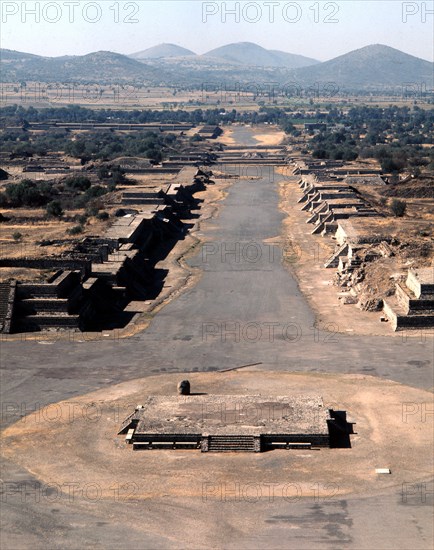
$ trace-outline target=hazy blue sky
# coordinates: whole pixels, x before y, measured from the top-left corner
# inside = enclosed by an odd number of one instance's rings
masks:
[[[271,49],[277,49],[325,60],[369,44],[382,43],[426,59],[433,60],[433,22],[434,0],[421,2],[406,2],[391,0],[337,0],[333,2],[317,2],[313,0],[292,2],[281,1],[204,2],[200,0],[181,0],[165,1],[137,0],[133,2],[120,0],[78,1],[13,1],[1,0],[1,47],[49,56],[87,53],[100,50],[110,50],[125,54],[133,53],[163,42],[174,43],[201,53],[230,42],[250,41]]]

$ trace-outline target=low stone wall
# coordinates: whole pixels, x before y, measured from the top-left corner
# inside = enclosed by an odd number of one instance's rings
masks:
[[[59,269],[72,271],[77,270],[81,271],[83,275],[89,276],[91,269],[91,262],[88,260],[77,260],[70,258],[54,258],[50,259],[46,258],[4,258],[0,260],[0,267],[30,268],[31,269]]]
[[[167,167],[153,168],[129,168],[125,166],[121,167],[126,171],[127,174],[177,174],[180,169],[179,167],[171,168]]]
[[[391,323],[393,330],[397,331],[398,325],[398,316],[397,314],[389,303],[388,303],[386,299],[383,299],[383,312],[387,318],[388,318]]]

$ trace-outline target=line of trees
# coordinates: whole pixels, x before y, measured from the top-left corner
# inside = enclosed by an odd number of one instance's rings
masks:
[[[431,143],[434,132],[434,112],[420,109],[416,106],[411,110],[407,107],[390,107],[386,108],[360,107],[350,109],[347,114],[340,111],[335,111],[336,119],[333,125],[313,136],[309,144],[310,149],[313,157],[321,159],[334,159],[353,160],[357,158],[377,158],[384,172],[388,173],[406,171],[419,172],[421,167],[428,166],[429,170],[434,170],[434,149],[422,146]],[[330,113],[325,119],[330,122]]]
[[[121,134],[106,130],[83,133],[78,137],[67,130],[48,130],[43,133],[34,134],[26,130],[20,129],[9,129],[1,132],[2,143],[0,147],[0,151],[10,153],[11,157],[30,157],[34,155],[44,156],[49,151],[63,151],[73,157],[81,159],[85,162],[97,159],[111,160],[120,156],[141,156],[147,158],[154,163],[159,163],[171,152],[180,149],[182,145],[178,137],[171,133],[158,134],[154,132],[136,132],[128,134]]]

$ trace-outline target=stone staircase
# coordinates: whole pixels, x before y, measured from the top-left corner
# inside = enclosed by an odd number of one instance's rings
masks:
[[[12,317],[13,313],[15,296],[15,283],[5,282],[0,284],[0,333],[8,334],[11,330]]]
[[[78,305],[82,298],[82,288],[80,284],[80,278],[78,272],[59,272],[52,281],[45,283],[22,283],[17,286],[17,325],[20,331],[31,331],[52,328],[59,328],[78,329],[80,325],[80,316],[78,312]]]
[[[122,192],[122,205],[161,205],[165,204],[165,198],[163,192],[160,190],[151,190],[147,188],[142,189],[128,190]]]
[[[410,268],[405,285],[401,283],[396,284],[395,295],[383,300],[383,311],[386,316],[391,322],[392,326],[395,331],[405,329],[430,329],[434,328],[434,268],[425,268],[418,271]]]
[[[208,443],[208,452],[258,452],[254,436],[232,435],[215,435],[213,436],[209,436]]]
[[[8,282],[6,283],[0,283],[0,325],[2,326],[4,322],[5,318],[7,314],[9,297],[10,287],[10,283]]]
[[[60,312],[55,315],[52,313],[44,313],[38,312],[38,315],[30,315],[25,317],[25,320],[22,321],[22,325],[26,326],[27,330],[41,330],[50,328],[55,329],[61,328],[66,329],[80,329],[80,315],[71,315],[64,312]]]
[[[320,219],[315,227],[312,231],[311,234],[318,234],[322,232],[324,230],[325,224],[334,221],[334,215],[332,211],[330,211],[326,213],[326,215],[322,218],[320,218]]]
[[[324,264],[325,269],[326,268],[337,267],[339,263],[339,257],[342,256],[346,256],[348,253],[348,243],[345,242],[337,248],[333,254],[328,258]]]
[[[348,256],[338,256],[338,271],[341,273],[352,273],[356,269],[360,267],[362,263],[362,260],[356,257],[349,258]]]
[[[327,204],[324,203],[312,211],[313,212],[310,218],[307,219],[306,223],[316,223],[320,217],[321,212],[322,213],[326,213],[327,211]]]
[[[430,295],[426,293],[423,298],[417,298],[413,292],[406,286],[399,282],[396,287],[395,295],[399,303],[406,315],[430,314],[434,316],[434,293]]]

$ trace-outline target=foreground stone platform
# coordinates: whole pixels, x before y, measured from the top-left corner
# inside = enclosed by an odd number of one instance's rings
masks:
[[[286,483],[297,483],[301,500],[313,498],[318,482],[322,497],[330,493],[330,484],[338,488],[337,499],[367,498],[388,492],[401,509],[402,487],[415,488],[426,483],[426,491],[431,490],[433,466],[433,417],[428,415],[433,393],[371,376],[356,374],[347,375],[308,373],[276,372],[257,369],[246,371],[187,373],[193,391],[229,396],[266,394],[277,396],[285,392],[300,396],[321,395],[326,409],[348,412],[348,419],[354,428],[349,446],[336,448],[330,432],[330,448],[311,449],[295,448],[290,451],[277,449],[270,452],[207,452],[165,449],[154,452],[134,452],[124,437],[117,436],[122,420],[150,395],[173,398],[176,394],[177,383],[185,376],[180,372],[141,378],[102,388],[85,395],[50,405],[26,416],[3,431],[1,453],[9,463],[27,470],[42,483],[65,492],[66,505],[70,508],[69,487],[76,482],[80,489],[98,484],[105,519],[109,505],[110,513],[118,514],[123,500],[129,508],[120,520],[130,528],[139,524],[145,531],[152,524],[157,532],[178,531],[195,546],[206,547],[185,522],[185,516],[167,519],[167,507],[186,510],[208,529],[223,508],[227,509],[229,525],[240,527],[249,535],[252,503],[233,507],[218,497],[210,497],[204,508],[203,491],[210,487],[250,487],[251,483],[260,484],[264,491],[260,513],[269,514],[271,503],[264,493],[269,484],[276,484],[276,502],[284,502]],[[91,504],[76,491],[75,506],[82,505],[87,516]],[[391,475],[377,476],[375,468],[390,468]],[[162,511],[148,521],[150,505]],[[22,506],[22,492],[16,492],[17,506]],[[119,501],[115,501],[113,487],[119,487]],[[414,491],[413,504],[417,501],[418,492]],[[329,529],[329,513],[325,518]]]
[[[133,445],[133,450],[146,449],[199,449],[203,452],[258,452],[275,448],[309,448],[313,446],[330,446],[329,425],[333,421],[329,410],[324,407],[322,398],[318,396],[280,396],[246,395],[193,395],[184,396],[151,396],[130,415],[125,420],[119,433],[127,435],[126,440]]]

